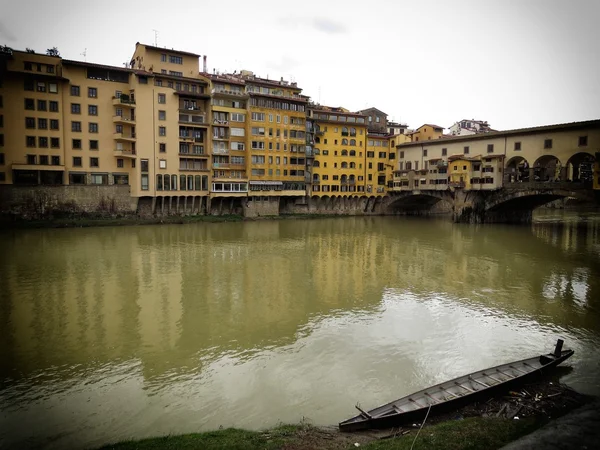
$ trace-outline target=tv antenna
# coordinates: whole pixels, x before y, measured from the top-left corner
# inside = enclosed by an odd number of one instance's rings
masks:
[[[84,61],[86,61],[87,52],[87,48],[85,48],[83,52],[79,54],[82,55],[84,57]]]
[[[155,29],[151,30],[154,32],[154,39],[155,47],[159,46],[158,45],[157,42],[157,39],[159,31]]]

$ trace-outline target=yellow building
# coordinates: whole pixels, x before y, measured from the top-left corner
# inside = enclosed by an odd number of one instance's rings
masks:
[[[429,140],[438,139],[443,137],[443,129],[445,128],[432,124],[424,124],[412,132],[407,134],[412,137],[411,138],[413,142],[420,142]]]
[[[343,108],[329,107],[317,105],[312,105],[309,110],[309,115],[314,123],[315,137],[314,161],[312,167],[312,193],[317,196],[334,195],[346,196],[363,195],[365,191],[365,177],[366,173],[365,160],[365,153],[367,134],[366,115],[351,112]]]
[[[306,182],[305,178],[306,162],[306,109],[307,99],[300,94],[301,90],[295,82],[290,83],[283,80],[275,81],[257,77],[251,71],[243,71],[236,77],[244,81],[249,98],[247,131],[248,155],[247,168],[250,178],[250,196],[306,196]]]

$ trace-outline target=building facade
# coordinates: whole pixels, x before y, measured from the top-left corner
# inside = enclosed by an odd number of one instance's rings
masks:
[[[473,120],[464,119],[454,123],[449,129],[450,135],[455,136],[462,135],[462,136],[488,132],[497,130],[492,130],[487,121]]]

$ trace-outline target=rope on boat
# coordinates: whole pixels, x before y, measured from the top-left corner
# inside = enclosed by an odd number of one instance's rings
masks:
[[[411,445],[410,450],[412,450],[415,443],[418,437],[420,432],[424,425],[428,417],[432,404],[429,404],[429,407],[426,415],[425,418],[422,423]]]

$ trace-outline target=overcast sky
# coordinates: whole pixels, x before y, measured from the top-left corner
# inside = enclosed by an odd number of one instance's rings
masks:
[[[0,0],[0,43],[17,49],[34,48],[38,53],[56,45],[64,58],[83,60],[82,52],[87,48],[87,61],[120,66],[132,56],[136,42],[154,44],[154,30],[158,30],[158,45],[208,55],[208,70],[229,71],[247,69],[262,77],[292,79],[314,100],[323,104],[356,110],[374,106],[386,112],[390,118],[417,127],[424,123],[434,123],[447,128],[456,121],[465,118],[488,120],[493,128],[506,129],[600,118],[600,0],[460,0],[456,1],[374,0],[363,2],[347,0],[306,0],[294,2],[281,0],[175,1],[63,1]]]

